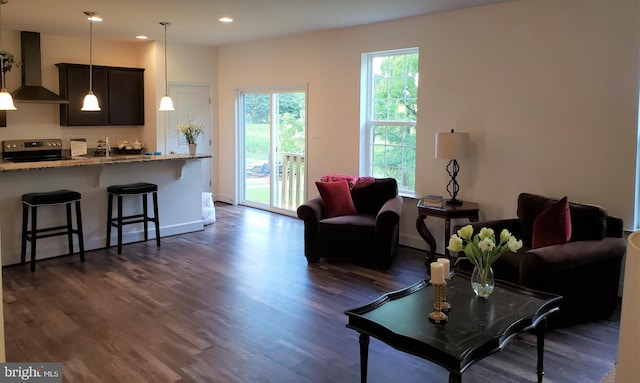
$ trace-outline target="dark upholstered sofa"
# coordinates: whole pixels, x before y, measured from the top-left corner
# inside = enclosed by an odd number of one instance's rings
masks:
[[[617,305],[620,271],[626,245],[623,235],[623,223],[621,219],[609,216],[603,207],[569,202],[569,209],[571,217],[571,235],[568,243],[532,248],[532,241],[535,220],[544,209],[558,200],[528,193],[523,193],[518,196],[517,218],[472,223],[476,233],[483,227],[493,228],[497,236],[504,227],[524,242],[523,246],[517,253],[507,252],[493,265],[495,278],[504,280],[534,289],[562,295],[560,311],[550,318],[551,324],[557,326],[564,326],[581,322],[605,319],[611,316]],[[469,261],[461,260],[456,266],[467,271],[473,270]],[[461,226],[455,226],[454,232],[458,230]]]
[[[399,230],[399,221],[403,202],[402,198],[398,193],[396,180],[391,178],[376,179],[372,184],[354,190],[350,192],[357,214],[326,218],[321,197],[316,197],[299,206],[297,210],[298,217],[304,221],[305,255],[309,263],[316,263],[322,258],[331,258],[345,260],[376,268],[388,268],[395,256],[398,242]]]

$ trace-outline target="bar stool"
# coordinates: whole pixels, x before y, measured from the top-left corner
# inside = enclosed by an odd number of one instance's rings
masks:
[[[111,244],[111,227],[117,227],[118,254],[122,254],[122,229],[124,225],[139,223],[144,223],[144,240],[148,241],[148,222],[152,222],[155,224],[156,242],[158,247],[160,247],[160,235],[157,193],[158,188],[156,184],[142,182],[122,185],[112,185],[107,188],[108,196],[108,214],[106,244],[106,248],[110,248]],[[142,195],[143,213],[141,214],[123,216],[123,195]],[[147,194],[152,192],[154,216],[149,218],[147,203]],[[113,197],[115,194],[118,198],[117,209],[117,217],[113,218]]]
[[[68,235],[68,241],[69,255],[73,255],[73,243],[72,234],[76,234],[78,239],[81,263],[85,261],[84,252],[84,247],[81,212],[81,193],[69,190],[58,190],[58,191],[39,193],[28,193],[22,195],[23,210],[22,229],[21,260],[21,264],[24,264],[26,259],[26,245],[27,241],[31,242],[31,272],[35,271],[36,251],[36,240],[49,237],[64,235]],[[37,211],[38,207],[50,206],[64,204],[66,209],[67,225],[52,227],[37,229]],[[71,206],[75,201],[76,225],[76,230],[72,225],[72,219]],[[31,211],[31,230],[28,229],[29,211]]]

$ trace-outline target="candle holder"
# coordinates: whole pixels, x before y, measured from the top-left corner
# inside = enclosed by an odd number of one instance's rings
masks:
[[[429,320],[433,322],[438,324],[447,322],[448,317],[443,311],[443,305],[442,305],[444,297],[446,282],[441,284],[433,284],[434,288],[434,311],[429,314]]]
[[[449,313],[451,310],[451,305],[448,301],[447,303],[446,294],[446,285],[448,280],[449,282],[450,278],[447,274],[445,280],[442,295],[442,301],[440,302],[442,311],[445,313]]]

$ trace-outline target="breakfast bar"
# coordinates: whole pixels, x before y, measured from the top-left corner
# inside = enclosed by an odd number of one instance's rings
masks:
[[[158,185],[161,237],[195,231],[203,230],[201,199],[201,160],[211,157],[207,155],[194,155],[172,154],[168,155],[133,155],[102,157],[89,157],[49,161],[16,163],[5,161],[0,162],[0,221],[2,266],[20,263],[21,233],[21,196],[26,193],[53,191],[63,189],[71,189],[81,193],[85,250],[104,248],[106,241],[107,199],[107,187],[111,185],[141,182],[150,182]],[[66,237],[57,237],[39,241],[37,259],[59,256],[67,253]],[[143,240],[142,225],[131,225],[124,234],[124,243]],[[61,225],[64,214],[43,214],[37,218],[44,225]],[[133,213],[140,208],[137,203],[124,204],[125,214]]]

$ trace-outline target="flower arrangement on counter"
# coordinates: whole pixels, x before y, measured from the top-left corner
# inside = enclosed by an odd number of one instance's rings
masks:
[[[204,134],[204,125],[200,122],[196,121],[192,118],[189,118],[186,122],[177,125],[177,133],[183,136],[187,144],[195,144],[197,140],[200,135]]]

